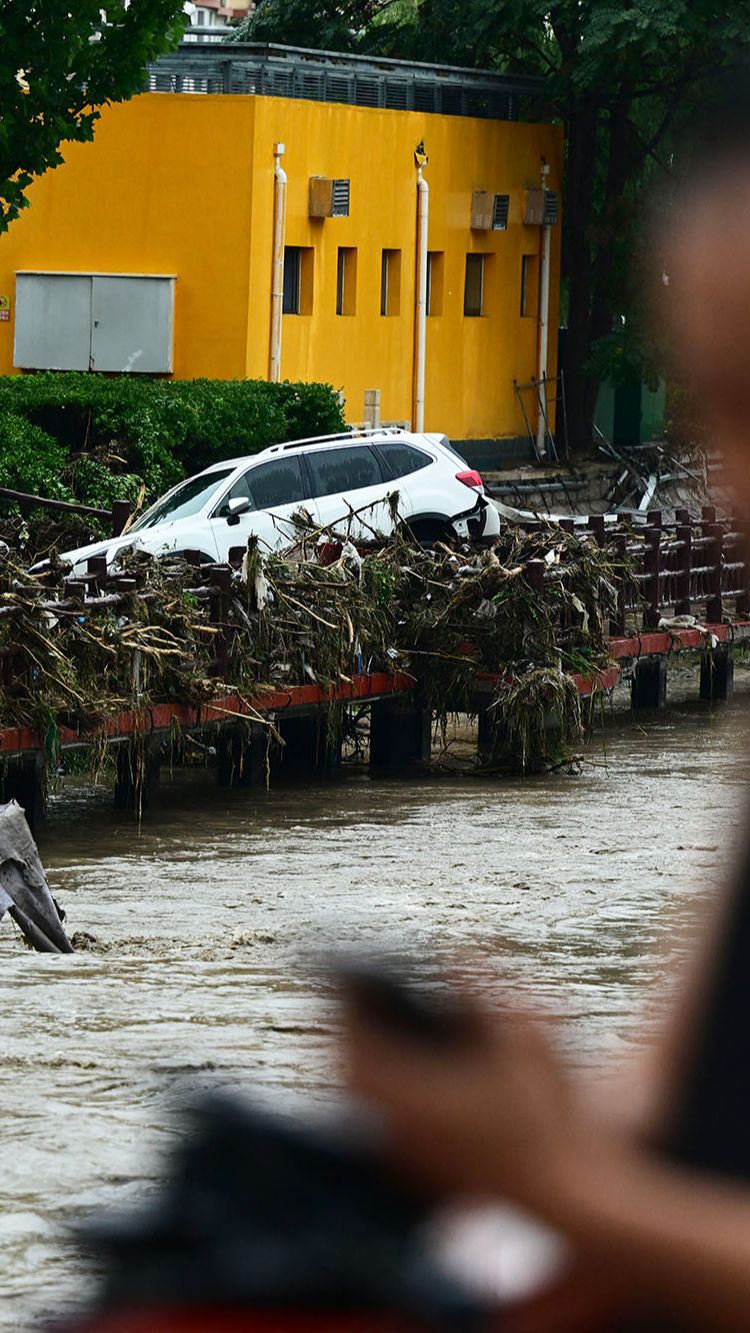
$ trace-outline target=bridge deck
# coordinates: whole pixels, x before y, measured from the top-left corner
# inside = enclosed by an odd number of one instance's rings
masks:
[[[415,677],[403,671],[359,674],[331,689],[312,684],[270,688],[250,698],[234,692],[205,703],[166,703],[123,711],[105,720],[103,728],[60,727],[58,740],[62,749],[83,748],[102,733],[112,742],[125,741],[136,733],[165,733],[177,727],[184,731],[233,723],[239,719],[280,714],[294,716],[325,708],[334,703],[367,703],[412,691]],[[712,646],[750,641],[750,620],[670,631],[646,631],[608,640],[613,664],[602,671],[572,676],[582,697],[615,688],[624,667],[644,657],[660,656],[668,658],[686,651],[700,651]],[[0,728],[0,754],[9,757],[43,751],[46,738],[31,727]],[[498,680],[497,673],[477,672],[477,695],[491,693]]]

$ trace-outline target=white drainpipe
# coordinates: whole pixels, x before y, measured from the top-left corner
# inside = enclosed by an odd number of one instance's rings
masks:
[[[538,420],[536,443],[536,453],[540,459],[545,457],[548,410],[547,380],[548,362],[550,281],[551,253],[551,226],[543,226],[541,241],[540,292],[539,317]],[[546,163],[542,169],[542,186],[546,190],[550,167]]]
[[[271,319],[270,340],[269,379],[273,382],[279,382],[281,378],[282,326],[283,310],[284,262],[286,216],[287,176],[281,164],[281,159],[285,152],[285,143],[275,143],[274,148],[274,221]]]
[[[427,318],[428,229],[429,225],[429,186],[423,175],[422,165],[417,166],[417,273],[415,335],[414,427],[416,432],[424,432],[425,408],[426,342]]]

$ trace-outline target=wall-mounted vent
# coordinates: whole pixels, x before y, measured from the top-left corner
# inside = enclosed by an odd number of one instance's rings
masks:
[[[524,199],[524,223],[528,226],[549,226],[556,225],[558,221],[559,197],[557,192],[544,189],[526,189]]]
[[[348,217],[350,210],[350,179],[335,179],[332,183],[332,216],[337,217]]]
[[[476,230],[507,230],[510,198],[508,194],[494,194],[487,191],[474,191],[472,195],[471,214],[471,229]]]
[[[333,179],[315,176],[310,178],[309,187],[309,216],[313,218],[348,217],[350,212],[350,179]]]
[[[495,194],[494,199],[492,221],[492,230],[506,230],[508,226],[509,212],[510,196],[506,194]]]

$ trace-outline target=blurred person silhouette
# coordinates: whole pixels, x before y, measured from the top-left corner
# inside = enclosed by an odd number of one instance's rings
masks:
[[[462,995],[465,1036],[449,1044],[425,1042],[378,1021],[365,1004],[348,1005],[348,1082],[353,1091],[378,1108],[388,1129],[391,1158],[410,1176],[442,1194],[513,1201],[563,1233],[575,1254],[575,1271],[547,1304],[500,1325],[508,1330],[693,1329],[746,1333],[750,1328],[750,848],[747,862],[700,931],[700,941],[671,1018],[652,1050],[638,1088],[632,1076],[609,1109],[595,1103],[583,1081],[561,1059],[536,1018],[514,1012],[512,997],[500,1017],[467,994]],[[750,516],[750,102],[726,109],[714,124],[699,166],[658,240],[668,280],[663,287],[667,329],[685,382],[695,397],[711,439],[722,450],[744,521]]]

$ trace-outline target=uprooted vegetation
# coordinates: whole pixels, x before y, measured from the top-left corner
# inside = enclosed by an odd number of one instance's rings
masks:
[[[160,702],[203,703],[232,692],[261,707],[264,690],[314,682],[329,689],[366,670],[410,673],[437,718],[473,709],[477,674],[493,677],[493,712],[520,764],[529,768],[549,762],[581,740],[582,712],[570,672],[592,673],[609,663],[604,624],[614,608],[616,570],[609,550],[551,525],[538,534],[508,527],[493,550],[421,548],[399,536],[369,551],[358,551],[346,538],[301,527],[293,549],[264,556],[251,541],[240,568],[192,566],[180,557],[156,560],[131,548],[108,574],[72,582],[56,556],[45,575],[30,574],[11,548],[0,555],[0,726],[30,725],[39,731],[52,758],[60,727],[75,727],[95,741],[107,718],[127,707],[147,716],[149,707]]]

